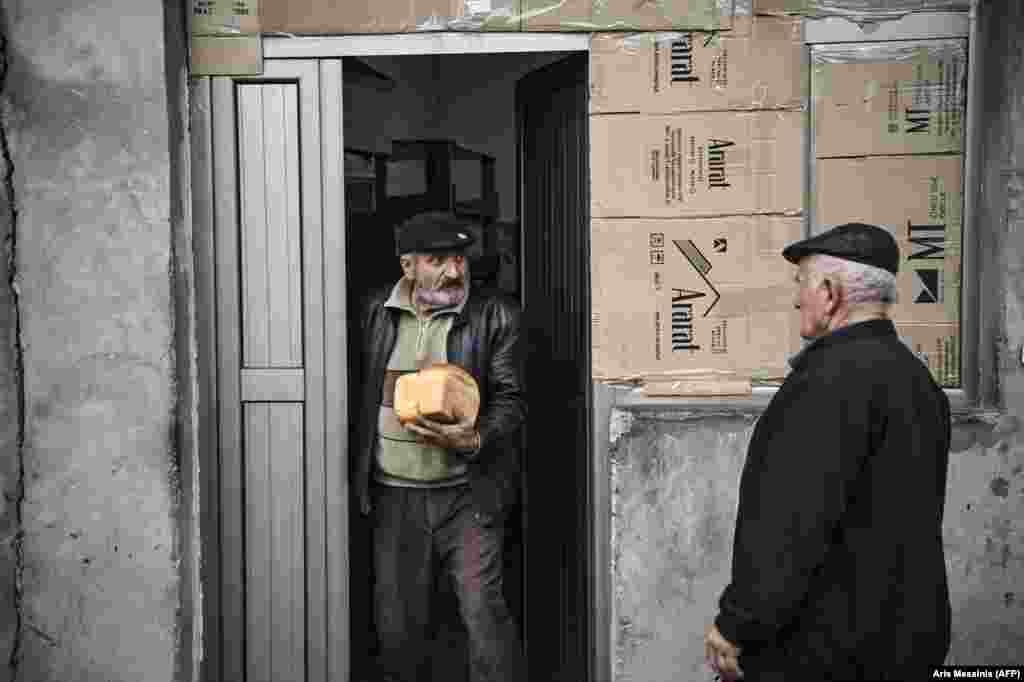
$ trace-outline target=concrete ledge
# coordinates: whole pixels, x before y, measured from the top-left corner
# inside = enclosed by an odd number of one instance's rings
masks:
[[[614,407],[650,417],[652,413],[677,414],[676,418],[699,417],[718,417],[759,415],[768,405],[775,393],[775,388],[762,387],[756,388],[750,397],[699,397],[648,397],[635,394],[631,388],[623,386],[614,386],[615,396]],[[962,391],[946,391],[950,399],[953,424],[983,424],[996,425],[1005,413],[999,410],[968,405]]]

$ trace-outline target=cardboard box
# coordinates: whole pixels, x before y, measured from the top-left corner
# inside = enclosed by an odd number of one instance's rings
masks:
[[[263,67],[262,41],[260,35],[214,36],[199,35],[190,37],[190,75],[197,76],[240,75],[261,75]]]
[[[609,31],[728,30],[732,28],[733,0],[660,0],[656,2],[638,2],[634,0],[520,0],[522,15],[522,31]]]
[[[590,121],[591,161],[591,207],[593,217],[684,217],[768,213],[800,214],[802,207],[802,157],[803,113],[791,111],[764,112],[724,112],[665,115],[628,114],[591,116]]]
[[[520,0],[343,0],[264,0],[262,18],[264,31],[303,34],[322,34],[405,33],[423,31],[470,30],[520,31]]]
[[[674,30],[726,30],[732,27],[732,0],[661,0],[656,3],[638,3],[633,0],[345,0],[264,0],[262,15],[263,31],[300,34],[363,33],[398,33],[451,30],[472,31],[521,31]]]
[[[816,232],[844,222],[864,222],[884,227],[893,233],[901,250],[900,270],[897,279],[899,301],[889,313],[897,323],[929,324],[957,324],[960,319],[962,160],[960,156],[898,157],[870,157],[847,159],[820,159],[815,161]]]
[[[807,13],[809,9],[808,0],[752,0],[754,13],[758,15],[771,16],[796,15],[801,15]]]
[[[814,154],[818,157],[930,153],[961,153],[966,93],[966,40],[944,40],[819,46],[812,49],[811,56]]]
[[[216,75],[259,75],[263,68],[260,12],[258,0],[192,0],[190,16],[190,73],[195,76]]]
[[[788,358],[799,349],[798,317],[793,305],[792,266],[780,256],[783,246],[802,237],[802,221],[798,218],[775,216],[738,216],[701,219],[636,219],[592,221],[592,318],[594,378],[605,380],[659,379],[676,370],[734,370],[742,376],[784,376]]]
[[[698,378],[678,379],[670,381],[645,381],[637,391],[641,395],[652,397],[671,397],[675,396],[688,397],[749,396],[752,392],[752,384],[750,378],[720,377],[711,377],[707,378]]]
[[[765,109],[792,109],[802,106],[802,43],[799,19],[736,17],[733,32],[712,34],[690,32],[679,35],[647,33],[636,36],[597,34],[591,39],[590,113],[642,112],[647,113]]]
[[[896,323],[898,333],[906,345],[929,367],[936,382],[941,386],[949,388],[961,387],[961,343],[958,324],[940,324],[928,325],[904,323]]]

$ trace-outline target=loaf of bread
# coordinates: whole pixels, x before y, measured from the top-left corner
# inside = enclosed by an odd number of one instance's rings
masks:
[[[395,383],[394,410],[400,422],[405,425],[420,416],[439,422],[452,423],[468,418],[475,421],[479,410],[480,398],[479,388],[473,377],[461,367],[447,363],[437,363],[418,371],[400,376]]]

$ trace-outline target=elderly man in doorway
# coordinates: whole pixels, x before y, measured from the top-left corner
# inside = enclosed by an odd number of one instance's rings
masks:
[[[520,682],[526,678],[517,627],[503,596],[503,512],[516,500],[519,482],[519,435],[526,416],[520,314],[517,303],[501,295],[471,290],[465,250],[475,241],[469,224],[450,213],[430,212],[414,216],[398,227],[396,243],[403,275],[399,281],[371,298],[363,315],[361,331],[360,384],[363,388],[361,414],[353,454],[353,486],[363,513],[372,516],[375,573],[374,602],[380,649],[378,672],[386,682],[415,682],[423,677],[431,619],[430,607],[435,571],[445,571],[452,579],[469,642],[469,666],[471,682]],[[446,424],[423,418],[404,426],[396,418],[393,400],[396,377],[439,361],[459,365],[473,376],[481,390],[478,419]]]
[[[752,681],[925,679],[928,665],[942,665],[950,644],[950,605],[942,539],[950,434],[949,402],[923,363],[900,341],[886,311],[894,301],[900,255],[895,239],[883,228],[851,222],[787,247],[782,256],[798,266],[795,306],[800,312],[800,335],[809,342],[791,362],[792,370],[755,426],[741,478],[731,580],[719,599],[720,611],[705,634],[706,662],[724,678]]]

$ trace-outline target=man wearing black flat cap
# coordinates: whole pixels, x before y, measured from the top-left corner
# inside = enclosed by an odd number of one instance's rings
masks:
[[[950,645],[950,606],[942,539],[950,431],[949,402],[923,363],[901,342],[886,312],[895,299],[900,254],[894,238],[883,228],[851,222],[787,247],[782,255],[797,266],[795,306],[800,312],[800,334],[809,343],[791,362],[792,370],[756,424],[740,481],[731,581],[721,595],[718,614],[705,633],[707,663],[725,679],[767,680],[925,680],[929,665],[942,665]]]
[[[378,667],[382,682],[415,682],[421,679],[427,658],[435,570],[450,575],[468,634],[471,682],[519,682],[525,678],[517,627],[503,597],[503,513],[517,498],[519,478],[519,435],[526,415],[519,305],[507,297],[471,289],[465,251],[473,242],[472,224],[446,212],[430,212],[413,216],[398,227],[396,240],[403,278],[370,298],[362,319],[358,385],[364,391],[353,446],[351,481],[362,512],[371,518],[373,528],[375,617],[380,645]],[[445,424],[422,417],[403,427],[392,408],[396,378],[438,362],[457,364],[474,377],[481,393],[478,419]]]

